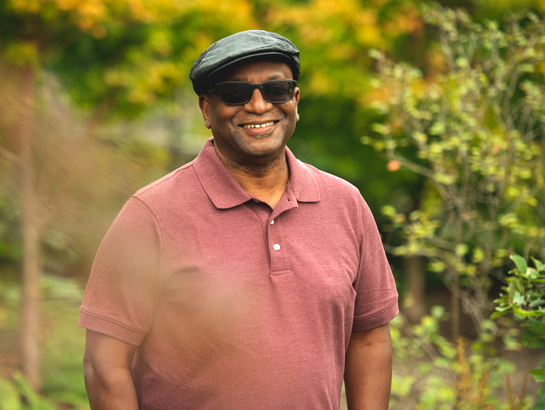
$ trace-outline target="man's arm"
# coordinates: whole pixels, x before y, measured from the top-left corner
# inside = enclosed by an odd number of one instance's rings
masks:
[[[129,367],[136,350],[135,346],[103,334],[87,330],[84,358],[83,360],[85,384],[92,410],[138,410],[138,405],[135,390]]]
[[[385,325],[366,331],[352,333],[346,356],[345,372],[344,376],[348,410],[388,410],[392,376],[392,346],[389,325]]]

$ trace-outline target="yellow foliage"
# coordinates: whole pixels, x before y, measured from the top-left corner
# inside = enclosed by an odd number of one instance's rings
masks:
[[[301,41],[308,47],[313,47],[332,42],[338,45],[344,39],[346,43],[354,40],[362,45],[376,47],[388,45],[384,38],[384,33],[379,26],[377,20],[377,10],[371,5],[362,6],[359,2],[349,0],[341,2],[333,0],[314,0],[303,6],[286,6],[274,8],[267,16],[268,22],[273,28],[287,24],[294,27],[298,32]],[[349,36],[348,42],[347,40],[345,36]]]
[[[8,7],[19,13],[46,15],[51,16],[53,11],[57,12],[53,14],[59,17],[59,12],[67,13],[70,20],[78,25],[81,30],[90,32],[97,37],[102,37],[106,34],[102,24],[118,19],[146,23],[165,23],[177,17],[186,13],[193,8],[225,17],[229,15],[229,22],[238,21],[245,25],[250,23],[252,12],[252,6],[245,0],[233,0],[225,2],[215,2],[208,0],[152,0],[68,0],[8,0]]]
[[[153,32],[150,37],[149,42],[150,49],[156,52],[162,56],[169,56],[172,52],[172,47],[168,32],[165,30],[159,30]]]
[[[394,37],[404,33],[411,33],[418,36],[422,35],[424,26],[422,19],[415,4],[408,3],[403,7],[402,11],[391,18],[386,24],[384,28],[387,33],[391,36]]]
[[[199,0],[194,2],[194,8],[205,13],[209,13],[220,18],[224,18],[224,21],[229,23],[229,27],[235,32],[240,30],[249,29],[254,29],[258,28],[255,20],[253,17],[253,6],[248,0],[231,0],[227,1],[207,0]]]
[[[308,90],[316,94],[327,94],[333,91],[333,87],[334,85],[324,73],[320,71],[317,71],[311,74],[310,81],[308,85]]]
[[[355,24],[356,34],[356,38],[361,44],[366,44],[370,47],[380,47],[383,45],[382,36],[382,31],[377,22],[376,13],[370,10],[363,10],[357,14]]]
[[[38,49],[38,45],[36,41],[23,41],[11,44],[8,46],[4,53],[6,60],[15,65],[19,67],[24,67],[29,66],[33,68],[39,67],[40,63],[39,53]]]
[[[9,0],[8,5],[16,11],[24,13],[37,13],[40,9],[43,3],[39,0]]]

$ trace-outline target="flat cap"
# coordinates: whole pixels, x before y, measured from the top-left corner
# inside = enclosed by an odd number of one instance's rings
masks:
[[[294,79],[298,81],[300,69],[299,51],[290,40],[276,33],[259,30],[248,30],[231,35],[216,42],[202,53],[193,65],[190,74],[190,78],[193,84],[194,91],[199,95],[207,92],[214,87],[213,79],[224,69],[249,58],[267,56],[283,58],[291,67]]]

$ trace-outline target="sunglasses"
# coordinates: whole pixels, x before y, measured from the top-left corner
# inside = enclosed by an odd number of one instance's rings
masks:
[[[285,79],[267,81],[257,84],[241,81],[227,81],[216,84],[215,88],[209,91],[210,92],[218,90],[220,100],[223,104],[230,105],[243,105],[248,103],[252,98],[254,90],[258,88],[263,96],[264,100],[270,103],[284,103],[292,100],[294,96],[294,89],[298,81]]]

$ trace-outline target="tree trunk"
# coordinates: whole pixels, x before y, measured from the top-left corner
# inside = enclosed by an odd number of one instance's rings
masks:
[[[451,329],[452,341],[455,342],[458,338],[460,334],[460,296],[459,279],[458,272],[454,269],[452,269],[452,277],[451,300]]]
[[[32,68],[28,67],[23,70],[21,93],[21,108],[17,130],[17,142],[19,147],[20,169],[20,187],[21,191],[20,202],[20,222],[22,238],[22,283],[20,321],[20,357],[22,370],[32,388],[38,391],[41,387],[40,366],[39,325],[40,299],[40,276],[41,272],[40,253],[40,230],[41,223],[39,215],[40,206],[39,199],[36,189],[32,149],[32,132],[33,114],[35,99],[35,72]]]
[[[425,314],[426,309],[424,301],[425,287],[425,283],[423,271],[422,257],[416,256],[411,257],[405,258],[404,262],[405,268],[406,286],[407,290],[405,295],[404,308],[404,312],[408,320],[413,323],[418,323]]]

